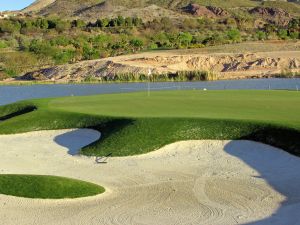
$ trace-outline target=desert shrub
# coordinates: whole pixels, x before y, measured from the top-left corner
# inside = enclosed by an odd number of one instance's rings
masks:
[[[267,38],[267,34],[263,31],[257,31],[255,35],[256,39],[261,40],[266,40]]]
[[[300,33],[296,31],[295,32],[291,32],[289,33],[289,37],[292,39],[299,39],[300,37]]]
[[[21,24],[17,21],[10,20],[6,19],[2,20],[0,20],[0,33],[15,33],[20,32],[21,26]]]
[[[285,29],[280,29],[278,32],[278,36],[280,39],[287,40],[289,38],[288,35],[288,31]]]
[[[87,25],[85,21],[78,19],[77,20],[73,20],[71,24],[73,26],[71,27],[79,28],[83,28],[87,26],[85,25]]]
[[[4,73],[11,77],[19,75],[26,71],[30,70],[33,67],[39,64],[39,59],[34,55],[29,53],[19,52],[13,52],[11,53],[4,53],[0,55],[0,61],[3,65],[3,69]]]
[[[56,48],[52,47],[50,43],[48,41],[35,39],[33,40],[32,40],[29,46],[29,51],[36,53],[34,54],[39,54],[47,56],[52,56],[56,54],[57,50]]]
[[[214,33],[212,34],[205,39],[203,40],[202,44],[207,45],[211,45],[222,44],[226,43],[227,37],[223,35],[225,34],[219,33]]]
[[[71,39],[69,37],[63,36],[59,36],[55,37],[56,38],[50,40],[50,44],[53,46],[66,46],[70,44],[71,43]]]
[[[191,43],[193,39],[193,36],[188,32],[181,32],[178,34],[179,46],[179,47],[183,46],[184,47],[188,47]]]
[[[141,39],[135,38],[131,40],[130,40],[129,44],[131,45],[134,50],[138,50],[142,49],[143,45],[144,47],[144,43]]]
[[[57,52],[53,57],[56,63],[59,64],[67,63],[72,61],[75,56],[75,51],[73,50],[71,50],[67,49],[69,50],[65,50]]]
[[[18,42],[19,48],[21,51],[29,51],[31,40],[26,36],[22,36],[18,38]]]
[[[233,42],[237,42],[241,41],[241,35],[239,30],[237,29],[232,29],[227,32],[227,36],[229,39],[230,40]]]
[[[8,47],[7,43],[5,42],[7,41],[1,40],[0,41],[0,49],[3,48],[4,48]]]
[[[158,45],[155,43],[151,42],[149,46],[149,49],[153,49],[151,50],[156,49],[158,48]]]

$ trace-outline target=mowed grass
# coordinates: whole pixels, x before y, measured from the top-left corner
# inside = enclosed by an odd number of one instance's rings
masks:
[[[50,109],[57,109],[65,111],[105,116],[124,117],[134,118],[138,117],[147,118],[196,118],[219,119],[251,120],[268,122],[285,125],[288,124],[291,126],[300,127],[300,93],[291,91],[214,91],[191,90],[187,91],[174,91],[152,92],[149,98],[147,93],[132,93],[90,96],[70,98],[70,97],[51,100],[47,103]]]
[[[0,175],[0,194],[10,195],[14,196],[30,198],[51,199],[77,198],[91,196],[103,193],[105,190],[104,188],[98,185],[83,181],[68,178],[52,176],[32,175]]]
[[[0,107],[0,118],[9,118],[0,123],[0,133],[6,134],[48,129],[77,128],[92,128],[102,132],[100,140],[82,149],[81,154],[102,156],[110,153],[114,156],[126,156],[146,153],[157,149],[167,144],[183,140],[216,139],[220,140],[241,139],[253,140],[279,147],[295,155],[300,155],[300,93],[295,91],[225,91],[179,90],[177,91],[167,91],[151,92],[149,98],[146,92],[141,92],[121,94],[114,94],[79,97],[69,97],[50,99],[33,100]],[[19,115],[15,111],[21,111],[26,113]],[[8,115],[18,115],[12,117]]]

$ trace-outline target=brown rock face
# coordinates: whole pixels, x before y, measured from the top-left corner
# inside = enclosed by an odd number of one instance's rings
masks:
[[[187,13],[189,13],[196,16],[201,16],[209,18],[224,17],[229,15],[229,13],[225,10],[219,7],[209,6],[201,6],[197,4],[189,4],[189,5],[183,8],[183,11]]]
[[[205,7],[212,12],[217,16],[221,17],[225,17],[230,15],[227,11],[219,7],[209,6]]]
[[[250,10],[249,11],[250,14],[254,14],[259,16],[265,19],[269,22],[272,22],[281,25],[287,25],[291,19],[291,15],[283,9],[266,7],[257,7]]]

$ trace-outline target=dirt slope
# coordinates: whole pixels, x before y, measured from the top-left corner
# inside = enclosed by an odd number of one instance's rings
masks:
[[[61,81],[61,82],[72,81],[82,81],[89,77],[100,80],[104,77],[110,77],[116,75],[120,75],[128,73],[137,74],[148,74],[149,67],[154,74],[162,74],[175,73],[179,71],[209,71],[215,74],[217,79],[234,79],[277,76],[283,72],[289,72],[300,73],[300,50],[291,51],[255,52],[225,53],[213,52],[215,53],[205,52],[204,50],[198,49],[199,50],[167,51],[151,52],[125,56],[113,57],[98,60],[86,61],[43,69],[25,74],[21,79],[26,80]]]
[[[37,12],[51,4],[57,0],[37,0],[29,6],[22,10],[24,12]]]
[[[229,16],[230,14],[228,10],[242,10],[246,11],[254,7],[263,6],[262,1],[240,0],[225,0],[227,1],[217,0],[212,1],[202,0],[189,1],[183,0],[38,0],[22,11],[25,12],[32,12],[39,15],[53,15],[65,18],[80,18],[90,21],[98,19],[100,17],[114,17],[119,15],[124,16],[141,16],[145,21],[152,20],[159,17],[171,16],[175,13],[178,17],[193,16],[201,16],[211,18],[220,18]],[[282,20],[286,21],[290,18],[282,15],[286,11],[299,16],[300,12],[295,14],[295,8],[299,5],[285,1],[285,5],[277,4],[275,8],[268,6],[269,11],[276,12],[275,18],[281,22]],[[262,17],[260,11],[251,14],[255,16]],[[161,12],[161,14],[157,13],[157,7]],[[143,12],[147,13],[145,20]],[[268,14],[266,10],[262,13]],[[272,19],[272,17],[267,17],[267,19]],[[151,16],[152,11],[154,14]]]

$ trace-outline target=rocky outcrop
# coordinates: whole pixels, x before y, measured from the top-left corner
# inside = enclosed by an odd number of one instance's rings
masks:
[[[201,6],[197,4],[189,4],[189,5],[183,8],[183,11],[187,13],[191,14],[195,16],[198,16],[210,18],[225,17],[230,15],[227,11],[219,7],[209,6]]]
[[[253,14],[262,18],[269,22],[284,26],[286,26],[292,18],[290,14],[284,10],[279,8],[261,7],[256,7],[250,10],[249,11],[250,14]]]

